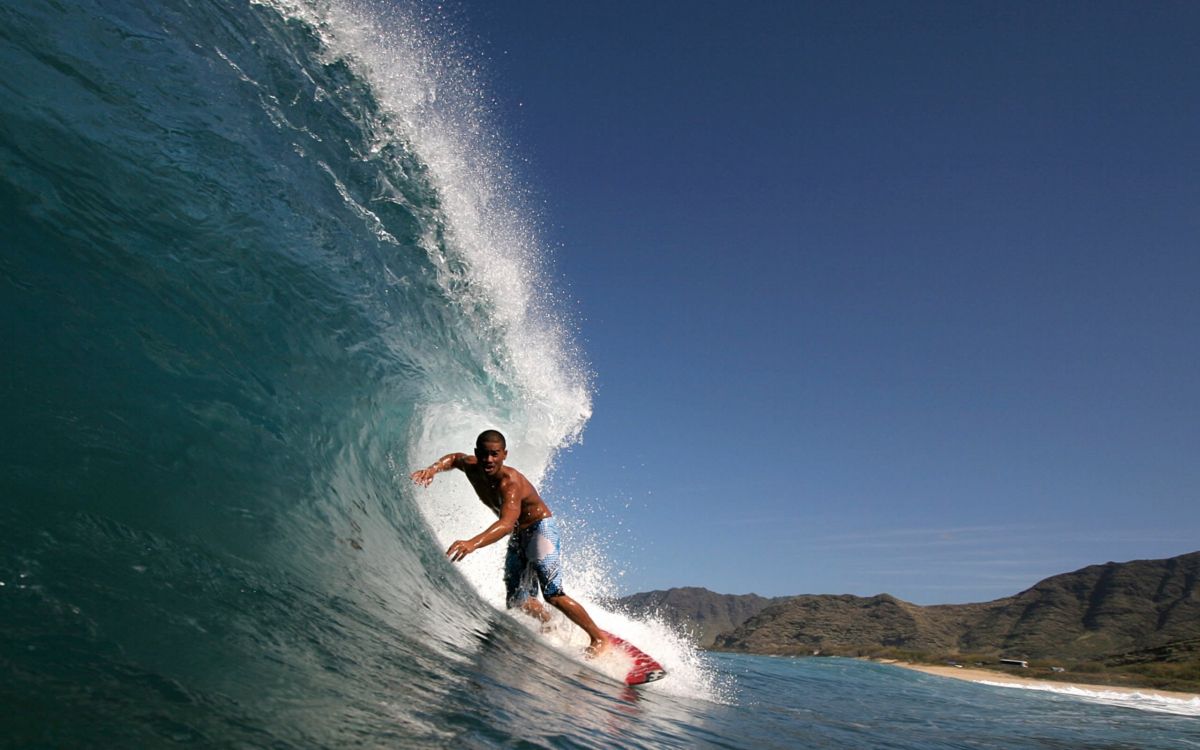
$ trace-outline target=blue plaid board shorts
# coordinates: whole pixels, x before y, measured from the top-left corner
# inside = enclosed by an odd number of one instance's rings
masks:
[[[538,596],[539,584],[545,598],[563,594],[560,558],[560,539],[555,517],[548,517],[512,534],[508,545],[504,571],[506,591],[506,606],[510,608],[521,607],[529,598]]]

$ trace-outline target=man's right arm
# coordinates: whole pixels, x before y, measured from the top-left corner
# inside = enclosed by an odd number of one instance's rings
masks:
[[[463,470],[467,456],[462,453],[451,453],[439,459],[428,467],[414,472],[410,475],[412,480],[423,487],[428,487],[436,474],[456,468]]]

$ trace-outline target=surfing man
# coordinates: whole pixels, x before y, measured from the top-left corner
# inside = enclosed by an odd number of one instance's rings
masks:
[[[505,437],[497,430],[486,430],[478,436],[473,457],[462,453],[450,453],[426,468],[411,473],[412,481],[427,488],[436,474],[453,469],[463,471],[481,501],[499,517],[496,522],[471,539],[454,541],[445,554],[455,563],[478,549],[509,536],[504,576],[507,608],[517,608],[546,623],[551,616],[536,599],[540,583],[544,599],[587,633],[591,642],[587,649],[588,656],[596,656],[609,646],[608,635],[599,629],[583,607],[562,591],[559,534],[552,512],[526,477],[514,468],[503,466],[507,456]]]

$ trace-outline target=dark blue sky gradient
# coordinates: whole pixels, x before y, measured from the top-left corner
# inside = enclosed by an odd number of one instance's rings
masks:
[[[1200,3],[645,3],[479,2],[460,5],[459,18],[482,52],[501,124],[545,223],[544,234],[596,376],[595,414],[582,444],[563,456],[548,489],[605,539],[625,592],[697,584],[725,593],[889,593],[920,603],[979,601],[1015,593],[1049,575],[1104,561],[1167,556],[1200,549],[1200,30]]]

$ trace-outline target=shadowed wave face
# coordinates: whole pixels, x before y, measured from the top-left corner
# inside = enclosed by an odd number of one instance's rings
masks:
[[[448,51],[404,10],[335,3],[15,2],[0,8],[0,63],[6,71],[0,105],[0,208],[3,212],[0,312],[4,333],[0,530],[0,700],[6,706],[0,732],[19,745],[96,746],[173,744],[342,745],[358,741],[444,742],[496,697],[467,690],[481,659],[503,672],[519,658],[521,633],[482,602],[444,560],[404,477],[414,462],[469,442],[481,424],[501,426],[524,445],[534,475],[581,430],[590,410],[586,384],[555,319],[536,298],[537,252],[518,207],[504,199],[503,153],[468,137],[483,119],[470,70],[439,61]],[[522,670],[551,679],[558,671],[521,658]]]

